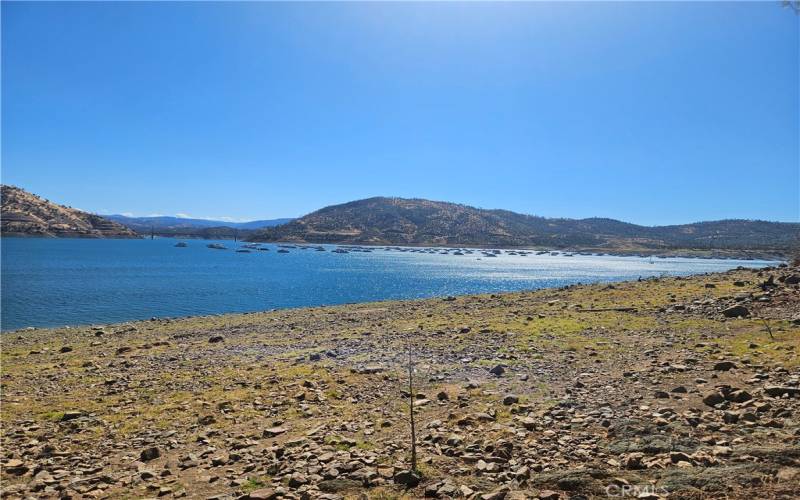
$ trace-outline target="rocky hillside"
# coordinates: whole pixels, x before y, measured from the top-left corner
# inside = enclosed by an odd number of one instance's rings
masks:
[[[503,294],[353,305],[4,333],[1,356],[2,445],[2,498],[211,498],[224,499],[459,498],[478,500],[610,498],[685,499],[797,499],[800,463],[800,269],[783,267],[759,270],[741,269],[727,273]],[[409,401],[415,409],[419,476],[409,473]],[[408,394],[407,349],[415,354],[415,390]]]
[[[135,238],[139,236],[132,230],[102,217],[48,201],[15,186],[2,185],[1,191],[2,201],[2,208],[0,212],[1,232],[3,236],[49,237],[125,238]]]
[[[730,220],[671,226],[646,227],[610,219],[594,218],[577,220],[544,218],[502,210],[486,210],[458,204],[417,199],[387,198],[378,197],[327,207],[283,225],[258,231],[250,238],[254,241],[290,241],[316,243],[338,243],[396,245],[494,246],[538,246],[558,248],[588,248],[612,250],[637,249],[751,249],[784,251],[798,242],[800,224],[741,220]]]

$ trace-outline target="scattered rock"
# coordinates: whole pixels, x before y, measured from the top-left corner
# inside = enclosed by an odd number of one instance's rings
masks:
[[[503,365],[499,364],[493,367],[493,368],[489,370],[489,374],[490,373],[497,376],[502,376],[505,372],[506,371]]]
[[[281,497],[283,495],[278,494],[275,490],[267,488],[261,488],[263,489],[258,489],[247,494],[239,498],[246,500],[275,500]]]
[[[23,475],[29,471],[29,467],[23,463],[20,459],[9,459],[2,467],[3,471],[13,475],[19,476]]]
[[[481,500],[504,500],[510,491],[510,488],[507,486],[501,486],[490,492],[485,494],[481,495]]]
[[[275,437],[288,431],[286,430],[289,430],[283,427],[273,427],[271,428],[265,429],[263,432],[263,436],[266,437],[270,438]]]
[[[703,403],[709,406],[715,406],[718,404],[722,403],[726,400],[721,393],[717,392],[711,392],[706,394],[703,398]]]
[[[216,421],[215,417],[211,415],[207,415],[203,416],[198,419],[198,423],[201,425],[209,425],[215,423]]]
[[[143,462],[147,462],[155,459],[160,457],[161,455],[159,448],[155,447],[150,447],[141,451],[140,456],[140,460]]]
[[[560,493],[552,490],[543,490],[539,492],[537,499],[542,500],[559,500],[561,497]]]
[[[62,422],[76,419],[82,416],[83,416],[83,412],[79,411],[67,411],[65,412],[64,412],[60,419]]]
[[[789,395],[791,396],[800,394],[800,387],[769,386],[764,388],[764,393],[770,396],[777,397],[785,395]]]
[[[725,399],[732,402],[739,403],[743,403],[752,399],[752,397],[747,391],[743,390],[736,390],[725,394]]]
[[[736,306],[729,307],[723,310],[722,313],[725,317],[731,318],[742,317],[748,317],[750,314],[749,310],[743,305],[734,305]]]
[[[416,472],[409,470],[402,470],[394,475],[394,482],[401,485],[405,486],[407,488],[413,488],[417,486],[420,482],[422,478],[420,474]]]

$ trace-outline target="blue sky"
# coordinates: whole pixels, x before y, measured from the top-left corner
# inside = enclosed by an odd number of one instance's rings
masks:
[[[379,195],[428,198],[549,216],[580,217],[605,216],[648,225],[726,218],[800,221],[800,18],[776,2],[744,3],[345,3],[2,3],[2,179],[53,200],[99,213],[168,214],[249,219],[296,216],[330,204]]]

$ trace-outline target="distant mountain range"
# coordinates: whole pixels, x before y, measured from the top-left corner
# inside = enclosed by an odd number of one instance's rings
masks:
[[[2,236],[55,237],[133,238],[153,234],[161,236],[188,238],[223,239],[242,238],[251,234],[255,229],[273,226],[289,222],[291,218],[242,222],[237,222],[164,216],[150,217],[129,217],[121,215],[113,215],[101,216],[54,203],[14,186],[2,185]]]
[[[528,246],[552,248],[592,249],[610,251],[658,251],[676,249],[697,249],[758,250],[780,255],[797,246],[800,224],[749,220],[726,220],[679,225],[649,227],[603,218],[575,219],[547,218],[494,209],[481,209],[459,204],[418,199],[376,197],[323,208],[283,225],[257,230],[248,239],[252,241],[272,241],[355,244],[449,246],[488,246],[499,247]]]
[[[664,253],[691,250],[693,254],[718,255],[781,256],[800,248],[800,224],[751,220],[726,220],[664,226],[642,226],[605,218],[574,219],[541,217],[494,209],[482,209],[453,203],[416,199],[377,197],[326,207],[297,219],[279,219],[239,222],[161,216],[155,217],[100,216],[50,202],[16,187],[2,185],[2,235],[7,236],[93,237],[136,237],[152,233],[162,236],[217,239],[237,238],[251,241],[380,245],[508,247],[533,247],[598,251],[612,253]]]
[[[242,222],[238,222],[166,216],[142,217],[130,217],[122,215],[107,215],[103,217],[121,224],[141,234],[148,235],[152,232],[157,235],[164,236],[216,239],[227,239],[235,236],[242,237],[249,235],[256,229],[284,224],[294,219],[288,218]]]
[[[53,203],[15,186],[1,185],[0,190],[2,201],[0,212],[0,234],[5,236],[48,237],[122,238],[135,238],[139,237],[133,230],[108,219],[73,208]]]

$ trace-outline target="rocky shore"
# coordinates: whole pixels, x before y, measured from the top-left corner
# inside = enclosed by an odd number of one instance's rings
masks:
[[[356,305],[6,333],[2,337],[2,498],[471,498],[487,500],[521,498],[796,498],[800,479],[800,268],[782,267],[679,278],[668,278],[517,293]],[[408,348],[415,358],[417,449],[421,479],[407,473],[410,451],[406,365]]]

